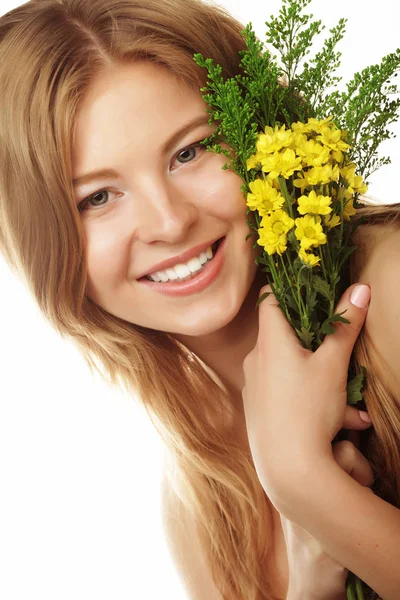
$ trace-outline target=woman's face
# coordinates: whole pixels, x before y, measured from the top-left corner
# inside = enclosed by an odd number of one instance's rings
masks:
[[[380,377],[396,397],[400,388],[400,291],[400,229],[389,226],[374,225],[362,227],[362,240],[366,247],[366,262],[360,278],[361,282],[369,284],[371,288],[371,300],[365,325],[366,331],[380,359]]]
[[[127,321],[157,330],[196,336],[216,331],[230,322],[238,312],[256,275],[254,240],[245,240],[249,230],[245,216],[245,202],[240,188],[242,180],[232,172],[221,170],[226,158],[195,145],[213,132],[201,95],[181,82],[163,67],[144,61],[110,68],[94,79],[80,108],[73,148],[74,182],[94,171],[110,171],[75,186],[76,201],[82,208],[81,216],[86,235],[88,271],[87,295],[105,310]],[[207,248],[222,237],[224,241],[215,257],[186,284],[170,281],[156,284],[145,277],[151,275],[157,279],[184,277],[188,271],[173,268],[178,262],[197,270],[207,257]],[[89,197],[84,206],[80,202]],[[160,264],[171,260],[171,264]]]

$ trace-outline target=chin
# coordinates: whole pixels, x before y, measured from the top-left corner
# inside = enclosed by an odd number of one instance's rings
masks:
[[[186,312],[184,321],[180,322],[179,331],[171,332],[181,335],[196,337],[210,335],[222,330],[232,322],[239,312],[245,298],[234,298],[230,297],[230,302],[227,301],[227,296],[224,295],[220,302],[215,305],[211,309],[206,307],[204,312],[197,310],[190,320],[189,310]]]

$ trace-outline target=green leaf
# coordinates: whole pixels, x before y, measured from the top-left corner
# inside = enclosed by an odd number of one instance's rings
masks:
[[[326,298],[329,302],[332,298],[332,294],[330,286],[328,282],[317,275],[314,275],[312,281],[314,291]]]
[[[347,404],[353,405],[359,402],[363,399],[362,392],[365,380],[366,371],[365,367],[361,367],[361,372],[350,381],[348,382],[347,387]]]
[[[255,308],[257,308],[261,302],[267,298],[268,296],[272,294],[272,292],[267,292],[263,294],[258,298]]]
[[[337,313],[330,316],[322,323],[321,328],[321,332],[326,335],[334,334],[335,330],[335,329],[332,325],[333,323],[340,322],[347,324],[351,323],[346,319],[341,316],[345,311],[341,312],[343,313],[337,314]]]
[[[311,350],[312,349],[312,345],[314,338],[314,334],[313,332],[308,330],[304,327],[301,327],[301,329],[296,329],[296,332],[298,336],[304,347]]]

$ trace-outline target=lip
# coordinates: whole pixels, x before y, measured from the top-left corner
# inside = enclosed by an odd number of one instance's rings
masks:
[[[177,264],[186,263],[191,259],[198,256],[202,252],[204,252],[207,248],[211,246],[220,238],[213,239],[215,240],[204,243],[193,248],[185,252],[180,255],[165,260],[152,266],[150,270],[148,270],[138,277],[136,278],[139,280],[144,277],[156,272],[164,270],[170,267],[176,266]]]
[[[171,296],[184,296],[201,292],[213,283],[218,276],[223,266],[225,258],[224,247],[225,249],[225,236],[220,243],[216,252],[212,260],[195,276],[191,279],[183,282],[174,281],[165,283],[161,282],[154,282],[144,278],[139,281],[157,292]]]

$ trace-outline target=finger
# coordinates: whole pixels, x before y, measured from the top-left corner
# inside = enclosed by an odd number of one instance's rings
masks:
[[[342,316],[350,322],[349,324],[337,322],[333,324],[335,330],[334,334],[327,336],[317,352],[324,355],[324,360],[334,360],[338,358],[348,364],[354,345],[364,323],[368,308],[370,297],[370,290],[369,286],[362,284],[355,284],[347,289],[340,300],[335,312],[339,314],[345,311]]]
[[[349,430],[346,439],[353,443],[357,448],[360,448],[361,440],[361,432],[359,431],[353,430]]]
[[[296,335],[294,330],[288,321],[269,285],[261,288],[259,297],[265,294],[269,295],[259,303],[259,339],[265,348],[275,350],[280,348],[280,354],[284,351],[292,352],[294,350],[303,349],[299,340]]]
[[[332,448],[333,455],[338,465],[356,481],[363,486],[371,487],[374,481],[374,477],[372,469],[368,461],[360,451],[348,440],[333,443]]]
[[[368,413],[365,411],[361,411],[354,407],[346,405],[343,423],[343,428],[351,430],[364,430],[371,426],[371,423],[364,419],[369,419]],[[362,414],[364,418],[361,417],[361,413]]]

